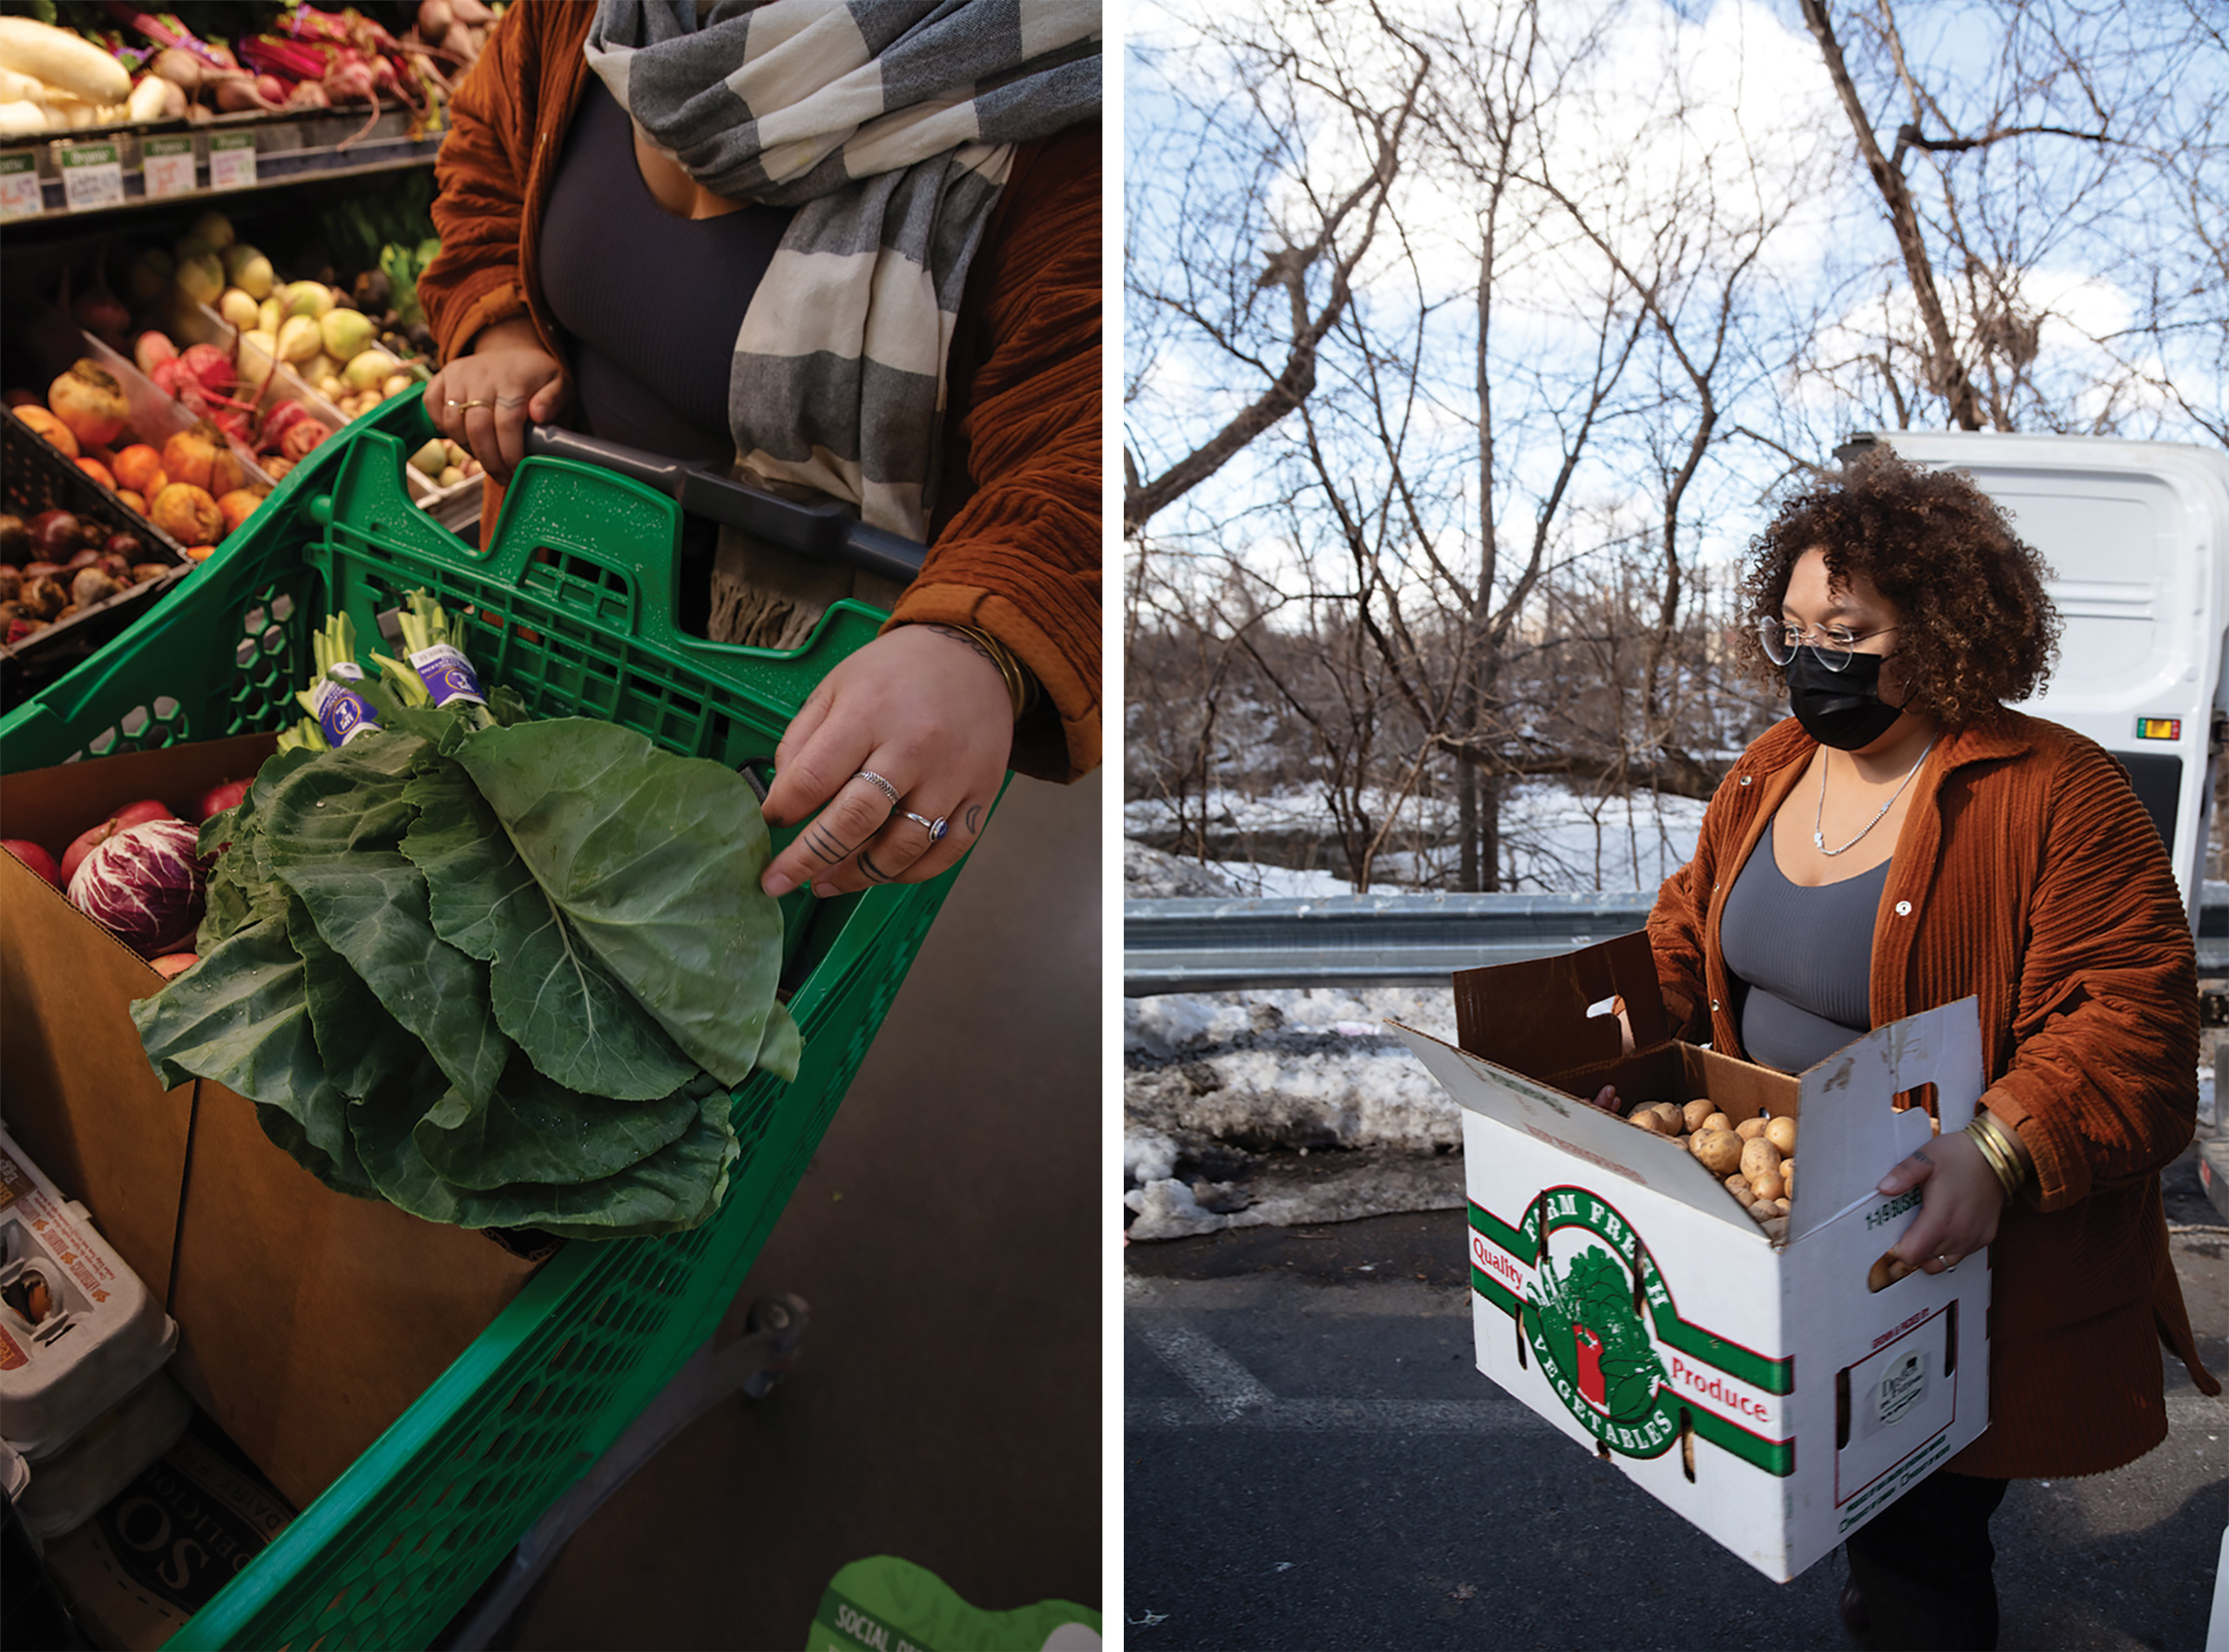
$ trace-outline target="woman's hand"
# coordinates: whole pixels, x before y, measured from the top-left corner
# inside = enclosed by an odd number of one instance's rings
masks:
[[[470,354],[450,362],[427,384],[424,404],[440,434],[465,446],[497,484],[506,484],[525,455],[525,432],[529,423],[542,423],[555,417],[569,397],[569,385],[559,363],[542,346],[531,321],[521,316],[481,330]]]
[[[1878,1191],[1890,1196],[1918,1186],[1923,1189],[1921,1213],[1893,1253],[1910,1267],[1932,1274],[1941,1273],[1993,1241],[2005,1203],[2004,1189],[1972,1139],[1961,1131],[1943,1134],[1897,1166],[1878,1183]]]
[[[1012,706],[999,668],[964,633],[927,624],[902,626],[876,639],[835,667],[811,695],[778,745],[774,782],[761,812],[771,826],[786,826],[819,812],[770,865],[761,887],[776,897],[805,883],[823,898],[880,883],[921,881],[945,870],[973,844],[1000,787],[1012,741]],[[941,820],[945,831],[932,839],[931,826]]]

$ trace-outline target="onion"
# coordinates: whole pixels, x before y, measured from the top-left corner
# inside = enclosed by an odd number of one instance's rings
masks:
[[[152,821],[116,834],[88,853],[69,880],[70,902],[148,958],[189,948],[203,914],[205,898],[196,828],[181,821]]]

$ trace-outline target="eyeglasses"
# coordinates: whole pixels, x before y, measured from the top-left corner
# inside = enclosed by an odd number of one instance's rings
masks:
[[[1788,665],[1798,646],[1809,645],[1822,665],[1837,672],[1846,668],[1857,650],[1855,644],[1898,629],[1892,626],[1863,633],[1853,633],[1844,626],[1829,626],[1812,634],[1767,616],[1759,616],[1755,622],[1756,632],[1766,656],[1777,665]]]

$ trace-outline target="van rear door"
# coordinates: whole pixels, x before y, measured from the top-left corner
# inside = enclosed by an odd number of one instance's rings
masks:
[[[2210,831],[2216,712],[2229,707],[2221,681],[2229,607],[2229,454],[2192,446],[2066,436],[1897,431],[1859,436],[1854,447],[1884,440],[1915,463],[1964,470],[2012,514],[2016,531],[2038,550],[2054,572],[2049,587],[2065,621],[2059,657],[2046,691],[2018,708],[2074,728],[2118,756],[2167,842],[2195,931]]]

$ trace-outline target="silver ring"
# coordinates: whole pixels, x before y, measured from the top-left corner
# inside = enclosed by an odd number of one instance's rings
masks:
[[[874,772],[863,770],[855,773],[853,778],[856,780],[862,779],[869,782],[883,792],[893,809],[900,803],[900,794],[891,783]]]
[[[905,818],[921,826],[926,830],[932,844],[940,840],[947,834],[949,822],[946,818],[941,817],[932,820],[915,813],[900,808],[897,812]]]

